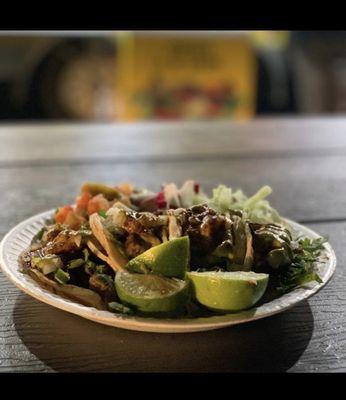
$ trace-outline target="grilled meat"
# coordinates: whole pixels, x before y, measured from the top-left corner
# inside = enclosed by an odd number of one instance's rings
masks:
[[[82,238],[81,234],[77,231],[65,229],[56,236],[53,241],[47,243],[45,250],[45,254],[55,254],[68,253],[77,251],[81,248]]]
[[[131,234],[129,235],[128,235],[125,241],[125,250],[127,254],[130,258],[133,258],[137,256],[147,250],[150,246],[136,234]]]

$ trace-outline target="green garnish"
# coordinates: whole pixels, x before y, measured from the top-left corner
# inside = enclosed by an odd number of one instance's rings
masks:
[[[87,262],[86,260],[85,267],[85,271],[89,276],[93,275],[95,271],[96,265],[93,261],[89,260]]]
[[[43,228],[42,228],[36,233],[31,242],[31,244],[33,244],[39,242],[41,240],[46,229],[44,226]]]
[[[31,260],[32,267],[33,266],[37,266],[42,259],[42,257],[40,257],[36,256],[38,257],[33,257]]]
[[[305,238],[300,240],[299,243],[301,246],[303,251],[308,254],[314,256],[318,253],[324,248],[324,243],[328,242],[328,238],[324,237],[319,237],[321,238],[313,239]]]
[[[79,258],[80,259],[75,259],[70,261],[67,265],[67,269],[72,269],[77,268],[85,264],[85,261],[83,259]]]
[[[111,311],[115,312],[116,313],[120,313],[130,315],[134,314],[133,310],[130,308],[120,303],[116,302],[109,302],[108,305]]]
[[[98,280],[105,285],[106,285],[113,288],[114,286],[114,282],[112,278],[109,275],[100,273],[95,273],[95,278],[96,276]]]
[[[97,265],[96,268],[96,272],[100,274],[107,274],[107,267],[104,265]]]
[[[107,214],[106,216],[106,211],[104,210],[99,210],[98,213],[98,215],[104,218],[106,218]]]
[[[54,275],[55,280],[61,284],[66,284],[70,280],[70,276],[69,273],[64,271],[60,268],[58,269],[57,269]]]
[[[88,261],[90,253],[89,252],[87,248],[85,248],[84,250],[83,248],[84,260],[85,262]]]
[[[299,240],[297,249],[295,249],[292,264],[288,267],[280,269],[278,278],[279,280],[278,290],[283,293],[287,292],[298,286],[314,281],[322,284],[322,280],[314,269],[314,265],[321,251],[324,247],[324,243],[327,242],[327,238],[322,237],[317,239],[312,239],[306,238]]]
[[[31,262],[32,266],[38,269],[45,275],[47,275],[51,273],[56,271],[59,268],[63,267],[63,264],[61,258],[55,255],[47,255],[43,258],[39,257],[33,257]]]

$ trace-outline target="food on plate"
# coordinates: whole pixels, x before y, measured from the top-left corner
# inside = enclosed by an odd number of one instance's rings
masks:
[[[182,317],[191,318],[245,310],[313,281],[322,282],[314,266],[324,245],[325,238],[312,239],[297,237],[288,224],[266,199],[272,188],[265,186],[249,198],[241,191],[219,184],[209,197],[197,182],[188,179],[180,188],[174,182],[163,185],[160,191],[155,192],[126,183],[115,186],[91,182],[83,184],[74,204],[59,207],[51,218],[35,236],[30,247],[21,254],[20,261],[23,273],[27,273],[41,286],[63,297],[90,307],[122,314],[177,318]]]

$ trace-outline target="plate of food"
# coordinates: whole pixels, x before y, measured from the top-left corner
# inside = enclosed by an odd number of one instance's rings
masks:
[[[241,190],[219,185],[207,195],[196,181],[188,180],[180,188],[174,183],[164,184],[158,192],[124,183],[115,186],[91,182],[83,184],[74,204],[60,207],[34,216],[18,224],[3,238],[0,248],[0,262],[2,270],[13,283],[24,292],[45,303],[96,322],[124,329],[155,332],[191,332],[215,329],[259,319],[284,311],[314,294],[328,283],[335,270],[336,259],[333,249],[326,239],[304,226],[282,217],[270,204],[267,198],[273,190],[265,185],[249,198]]]

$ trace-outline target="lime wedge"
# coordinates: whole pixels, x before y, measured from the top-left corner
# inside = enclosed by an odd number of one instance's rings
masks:
[[[168,277],[174,277],[183,279],[188,268],[190,251],[189,250],[189,237],[187,236],[174,239],[153,247],[129,261],[126,267],[130,272],[147,273],[152,273]]]
[[[189,299],[189,283],[185,281],[173,278],[168,278],[156,275],[131,273],[124,271],[116,273],[115,285],[118,296],[123,304],[130,306],[143,313],[169,313],[181,310]]]
[[[220,311],[238,311],[250,308],[262,297],[267,287],[269,275],[261,273],[247,272],[211,272],[189,272],[185,275],[192,283],[194,295],[197,301],[203,305],[213,310]]]

